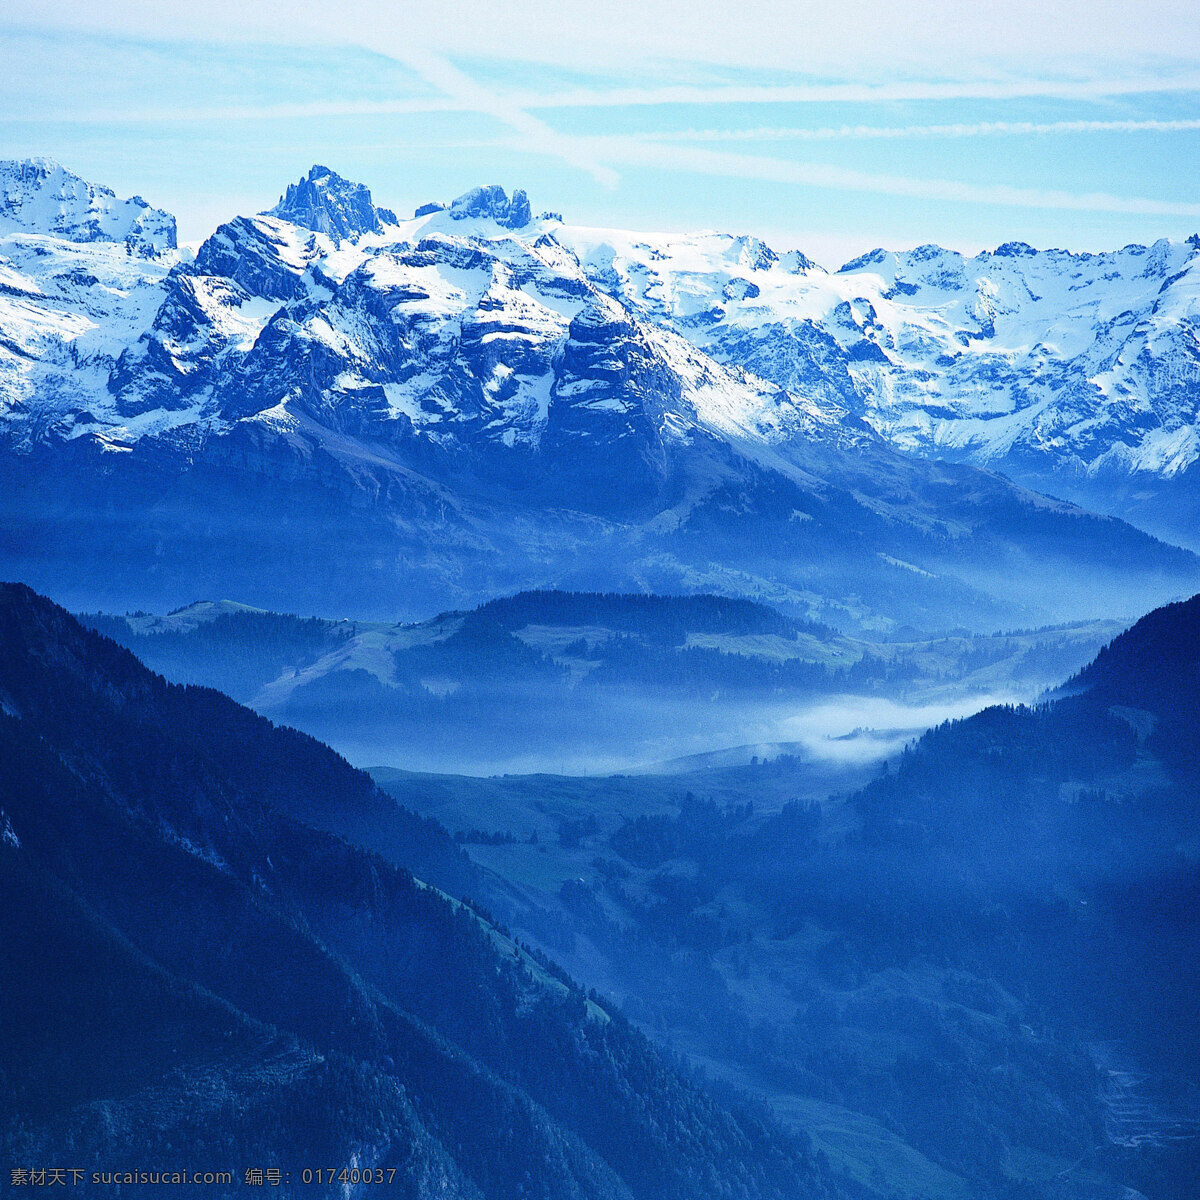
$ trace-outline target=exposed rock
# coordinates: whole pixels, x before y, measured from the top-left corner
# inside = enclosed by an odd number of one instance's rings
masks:
[[[364,234],[382,232],[384,224],[396,225],[397,221],[393,211],[373,205],[370,191],[365,185],[347,180],[326,166],[314,165],[307,176],[288,186],[279,203],[266,214],[327,235],[337,242]]]
[[[472,218],[490,218],[503,227],[514,229],[522,228],[530,223],[532,215],[528,199],[524,190],[516,189],[510,199],[504,189],[497,184],[474,188],[455,199],[449,207],[450,216],[457,220]]]

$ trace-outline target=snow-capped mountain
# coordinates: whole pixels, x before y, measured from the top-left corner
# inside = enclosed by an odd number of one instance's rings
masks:
[[[1196,542],[1192,516],[1172,505],[1147,505],[1147,493],[1179,495],[1178,483],[1200,457],[1200,240],[1128,247],[1109,254],[1076,254],[1009,243],[971,258],[929,244],[901,254],[876,250],[830,273],[794,251],[780,256],[756,239],[715,234],[689,237],[632,235],[581,229],[559,235],[578,254],[589,277],[643,316],[671,326],[721,362],[735,363],[794,392],[844,406],[903,451],[998,468],[1038,488],[1077,498],[1104,511],[1145,520],[1171,537]]]
[[[130,252],[149,255],[176,247],[176,225],[173,215],[152,207],[137,196],[120,201],[110,188],[93,185],[49,159],[37,158],[21,161],[0,161],[0,232],[21,231],[52,235],[75,242],[110,242],[123,244]]]
[[[716,363],[672,330],[641,320],[589,281],[573,254],[554,237],[555,218],[532,219],[524,194],[483,187],[404,224],[372,204],[368,189],[318,167],[267,213],[222,225],[189,263],[177,265],[162,282],[162,301],[150,325],[124,350],[106,382],[108,396],[78,415],[67,437],[89,436],[131,445],[145,435],[144,414],[183,413],[196,430],[227,432],[239,421],[254,420],[281,428],[308,418],[349,436],[370,438],[453,474],[455,460],[469,452],[472,472],[528,469],[530,455],[553,461],[556,473],[570,466],[608,470],[624,455],[659,457],[663,440],[684,443],[694,432],[767,444],[817,437],[838,445],[871,437],[843,411],[790,394],[778,386]]]
[[[830,289],[866,290],[853,271],[830,277],[799,255],[779,257],[753,238],[651,239],[567,228],[555,213],[534,214],[526,195],[486,186],[400,221],[362,186],[317,166],[265,214],[231,219],[192,252],[54,232],[68,220],[46,197],[69,194],[122,213],[130,206],[46,163],[6,165],[6,177],[44,180],[10,205],[26,223],[0,239],[0,462],[15,544],[5,566],[52,588],[77,587],[79,601],[179,598],[220,591],[283,607],[385,611],[402,589],[409,609],[468,602],[506,588],[553,585],[743,591],[804,611],[859,622],[915,621],[927,625],[1099,612],[1110,585],[1137,608],[1190,584],[1197,562],[1128,529],[1021,490],[994,474],[902,456],[879,434],[877,406],[864,402],[863,363],[887,378],[888,349],[853,315],[867,310],[848,299],[819,315]],[[788,372],[752,352],[757,340],[820,369]],[[1013,590],[1013,575],[1054,565],[1064,576]],[[813,336],[797,334],[804,305]]]
[[[109,190],[89,184],[51,161],[39,159],[26,162],[0,162],[0,411],[6,439],[27,446],[64,437],[94,408],[102,413],[111,409],[110,377],[122,352],[141,335],[160,307],[169,270],[182,259],[175,247],[175,219],[137,198],[121,201]]]

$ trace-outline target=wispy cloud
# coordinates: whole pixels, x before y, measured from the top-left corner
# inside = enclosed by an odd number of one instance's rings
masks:
[[[438,89],[445,97],[467,110],[488,115],[510,128],[520,136],[522,149],[555,157],[569,165],[585,171],[603,186],[614,187],[620,178],[612,168],[587,152],[585,139],[561,133],[528,111],[520,104],[482,85],[448,60],[415,46],[401,50],[391,50],[390,55],[412,70],[427,83]]]
[[[475,106],[460,99],[439,96],[378,101],[326,101],[182,107],[178,108],[160,107],[109,109],[95,107],[79,110],[41,106],[35,111],[4,114],[3,119],[15,122],[42,124],[114,125],[136,123],[198,123],[232,121],[300,120],[368,116],[475,111]]]
[[[905,198],[1011,207],[1158,216],[1200,217],[1200,204],[1143,197],[1127,197],[1098,192],[1078,193],[1062,190],[974,184],[956,181],[869,173],[826,164],[797,162],[764,156],[738,154],[667,143],[643,141],[636,137],[588,138],[597,159],[609,163],[824,189],[868,193]]]
[[[1063,0],[992,0],[987,4],[964,4],[959,0],[860,0],[843,6],[820,0],[741,0],[740,4],[699,6],[688,0],[605,0],[431,0],[340,0],[254,0],[194,0],[187,4],[164,4],[159,0],[108,0],[100,5],[40,0],[5,0],[3,24],[65,33],[99,33],[215,40],[327,46],[353,41],[370,48],[419,41],[433,52],[463,60],[489,58],[511,63],[515,80],[532,64],[628,79],[632,70],[657,83],[664,77],[645,73],[667,69],[678,79],[680,67],[803,72],[819,78],[872,79],[927,76],[950,64],[963,74],[1063,75],[1105,63],[1114,75],[1167,67],[1187,71],[1199,60],[1200,36],[1193,0]]]
[[[352,101],[326,100],[296,103],[197,106],[186,108],[153,107],[119,110],[95,108],[65,109],[43,106],[35,111],[7,114],[7,119],[41,123],[200,122],[222,120],[285,120],[453,112],[486,112],[542,143],[566,139],[532,112],[580,108],[613,109],[625,107],[680,106],[700,107],[1025,99],[1094,100],[1133,95],[1200,94],[1200,74],[1162,78],[1095,79],[1071,81],[1017,80],[998,82],[922,81],[873,85],[854,83],[837,84],[584,89],[550,92],[486,89],[447,59],[415,50],[398,53],[397,58],[439,89],[440,95]],[[850,126],[819,130],[737,131],[722,135],[715,131],[670,135],[694,140],[809,139],[847,137],[970,136],[974,134],[1113,131],[1170,131],[1196,128],[1195,120],[1080,121],[1043,123],[1009,122],[892,127]]]
[[[92,107],[69,111],[43,107],[29,113],[9,114],[11,120],[42,124],[83,124],[91,126],[150,123],[200,123],[234,121],[286,121],[447,112],[473,113],[487,115],[520,136],[523,151],[550,156],[585,172],[604,186],[613,187],[620,179],[615,171],[590,155],[584,139],[560,132],[528,110],[520,98],[484,86],[447,59],[414,45],[386,50],[385,56],[399,62],[439,94],[378,100],[288,102],[271,104],[211,105],[174,109],[163,107],[105,110]]]
[[[873,84],[856,82],[776,85],[684,85],[644,88],[579,89],[539,94],[511,94],[511,100],[525,108],[600,108],[677,105],[737,105],[834,103],[876,103],[1041,98],[1063,100],[1096,100],[1118,96],[1200,92],[1200,74],[1195,73],[1133,77],[1069,79],[1021,78],[997,80],[919,80]]]
[[[963,138],[1002,135],[1078,134],[1113,132],[1179,132],[1200,130],[1200,119],[1146,120],[1079,120],[1044,122],[1018,122],[1008,121],[895,126],[849,125],[811,128],[797,127],[766,127],[719,129],[694,129],[629,135],[648,142],[733,142],[858,140],[919,138]]]

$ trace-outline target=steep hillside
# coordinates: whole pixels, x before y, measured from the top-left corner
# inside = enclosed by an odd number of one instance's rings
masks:
[[[298,733],[274,727],[215,692],[166,684],[127,653],[23,587],[4,584],[0,596],[0,966],[0,1072],[5,1098],[0,1137],[6,1164],[70,1163],[93,1171],[125,1167],[233,1173],[212,1195],[240,1195],[247,1166],[279,1169],[288,1195],[370,1195],[372,1185],[304,1187],[304,1167],[395,1168],[392,1184],[413,1197],[691,1197],[699,1191],[782,1200],[842,1194],[803,1145],[744,1107],[724,1106],[682,1076],[632,1028],[470,908],[412,876],[407,867],[454,893],[479,886],[479,874],[440,827],[402,810],[326,748]]]

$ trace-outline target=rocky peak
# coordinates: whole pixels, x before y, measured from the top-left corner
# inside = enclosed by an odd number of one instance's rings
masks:
[[[490,218],[503,227],[514,229],[522,228],[532,221],[532,214],[527,195],[523,189],[516,189],[510,198],[499,184],[474,188],[455,199],[448,209],[451,219],[460,220],[471,218]]]
[[[132,253],[150,256],[176,247],[176,226],[174,217],[137,196],[122,200],[108,187],[92,184],[48,158],[0,161],[0,230],[48,234],[79,242],[123,242]]]
[[[289,184],[279,203],[265,214],[283,219],[301,227],[325,234],[337,242],[371,232],[381,232],[384,224],[397,224],[397,219],[393,211],[373,205],[370,191],[365,185],[347,180],[326,166],[314,165],[307,175],[294,184]]]
[[[849,273],[862,270],[868,267],[881,265],[887,261],[888,253],[881,247],[877,247],[844,263],[838,270],[837,274]]]
[[[736,251],[738,264],[750,270],[766,270],[779,261],[778,254],[757,237],[743,236],[733,239],[732,248]]]
[[[1020,241],[1010,241],[998,246],[993,253],[994,257],[1024,258],[1036,257],[1037,253],[1036,249],[1027,243]]]
[[[798,249],[783,253],[779,258],[779,266],[788,273],[800,274],[816,269],[816,264]]]

